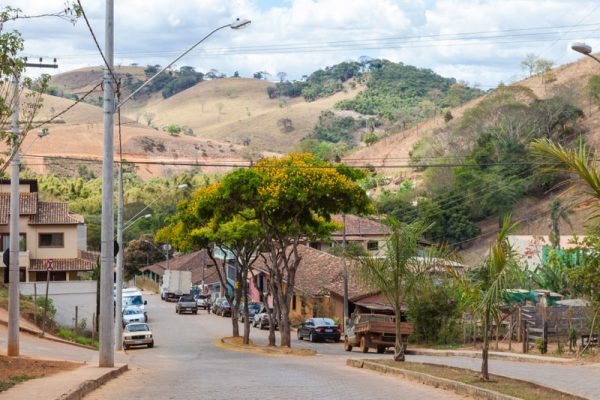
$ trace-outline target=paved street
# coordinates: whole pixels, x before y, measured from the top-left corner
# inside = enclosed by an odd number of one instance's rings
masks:
[[[313,357],[296,357],[266,356],[226,350],[216,347],[213,342],[217,338],[230,334],[230,319],[208,315],[202,310],[199,315],[176,315],[174,304],[161,302],[156,296],[148,296],[150,322],[154,332],[156,345],[153,349],[135,349],[127,351],[131,371],[101,387],[85,399],[169,399],[192,398],[217,399],[305,399],[309,398],[344,399],[362,399],[382,398],[395,399],[405,398],[416,399],[453,399],[464,398],[453,393],[371,372],[345,367],[346,353],[340,352],[338,356],[324,355]],[[334,352],[334,348],[341,350],[341,345],[325,345],[329,353]],[[267,330],[258,334],[266,339]],[[261,331],[253,329],[253,336]]]

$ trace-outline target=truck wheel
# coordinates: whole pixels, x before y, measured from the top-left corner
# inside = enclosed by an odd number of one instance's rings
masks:
[[[346,337],[345,335],[344,340],[344,350],[348,352],[352,351],[352,345],[350,345],[347,335]]]
[[[381,354],[385,353],[386,349],[386,347],[384,346],[377,346],[377,353]]]
[[[362,336],[360,340],[360,348],[361,352],[366,353],[368,353],[369,349],[365,336]]]

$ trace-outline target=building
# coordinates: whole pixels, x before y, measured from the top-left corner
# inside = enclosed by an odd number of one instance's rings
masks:
[[[46,281],[48,273],[51,281],[72,281],[89,279],[91,274],[96,265],[96,257],[91,253],[86,251],[87,247],[87,232],[83,217],[69,212],[68,204],[63,202],[44,202],[39,200],[38,185],[37,180],[19,180],[19,222],[20,248],[19,256],[20,278],[22,282]],[[0,250],[3,252],[9,248],[10,180],[0,180]],[[47,271],[51,264],[51,272]]]
[[[310,247],[323,251],[327,251],[332,247],[343,242],[345,236],[346,243],[356,243],[372,254],[378,254],[382,248],[390,232],[389,228],[385,225],[373,219],[349,214],[344,215],[333,215],[331,220],[346,228],[331,233],[331,241],[318,241],[310,243]]]
[[[508,239],[514,251],[518,254],[528,270],[533,271],[538,267],[544,265],[547,260],[551,248],[551,243],[548,235],[509,235]],[[575,249],[583,245],[575,243],[581,241],[585,237],[564,236],[560,236],[560,251]]]
[[[220,293],[220,281],[214,264],[204,249],[202,250],[171,258],[169,262],[168,268],[172,270],[188,270],[192,272],[192,285],[200,285],[204,280],[204,284],[208,286],[211,293]],[[157,282],[161,281],[164,272],[167,268],[166,260],[143,267],[139,269],[143,276],[145,276]]]

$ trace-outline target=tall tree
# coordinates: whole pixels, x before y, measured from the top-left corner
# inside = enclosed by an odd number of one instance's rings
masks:
[[[522,276],[522,271],[516,259],[516,254],[512,248],[508,240],[508,235],[515,225],[511,225],[510,216],[506,216],[501,229],[498,234],[495,242],[491,245],[489,254],[481,270],[480,279],[475,285],[480,293],[480,300],[478,310],[482,320],[483,340],[482,357],[481,376],[483,380],[489,380],[489,370],[488,366],[489,354],[489,339],[492,329],[492,318],[499,322],[500,307],[504,302],[504,298],[505,290],[511,288],[515,287],[515,283],[520,281]]]
[[[398,361],[405,361],[405,347],[402,342],[401,329],[401,319],[402,307],[408,297],[416,292],[421,284],[425,282],[425,277],[432,273],[439,259],[435,251],[431,249],[423,251],[419,248],[418,241],[428,228],[422,222],[415,222],[411,224],[403,224],[391,218],[388,221],[391,231],[384,248],[385,254],[383,258],[373,256],[356,258],[359,268],[359,273],[365,283],[370,286],[376,287],[394,308],[396,323],[396,333],[394,359]]]
[[[573,212],[569,210],[569,208],[564,206],[559,198],[555,197],[552,201],[550,205],[550,226],[549,224],[550,232],[549,238],[552,246],[555,249],[560,247],[560,222],[561,220],[565,222],[571,227],[570,215]]]

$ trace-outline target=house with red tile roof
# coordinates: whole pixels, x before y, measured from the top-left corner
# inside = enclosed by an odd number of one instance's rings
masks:
[[[19,180],[19,223],[20,249],[19,253],[20,281],[27,282],[45,281],[48,274],[48,266],[51,265],[50,280],[57,281],[67,281],[89,279],[90,275],[96,264],[96,257],[93,253],[87,252],[87,231],[83,216],[76,214],[70,213],[67,202],[50,202],[40,201],[39,197],[37,180]],[[3,252],[9,248],[10,181],[3,179],[0,183],[0,251]],[[6,267],[2,264],[2,274]]]

